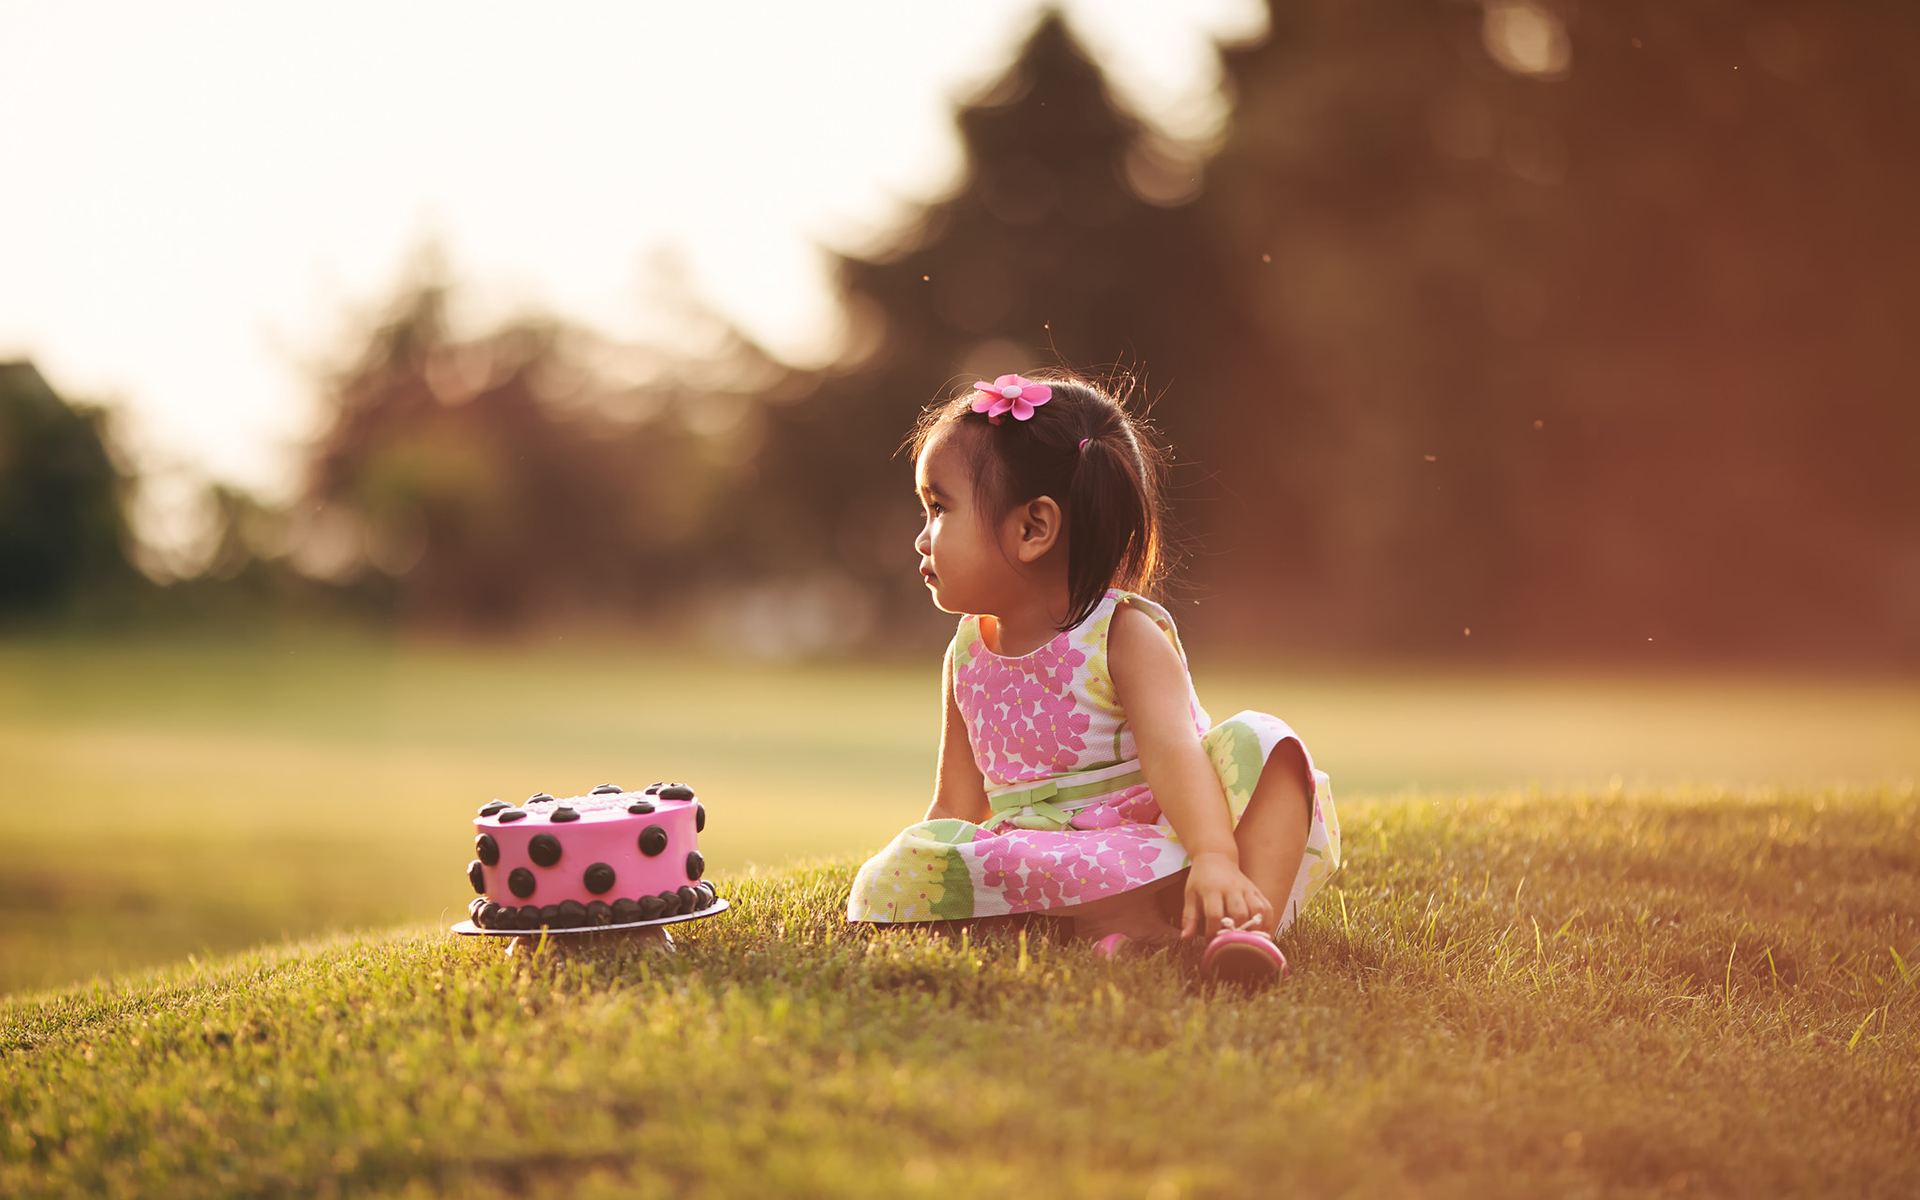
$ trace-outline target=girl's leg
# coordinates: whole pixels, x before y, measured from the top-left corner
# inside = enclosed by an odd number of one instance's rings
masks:
[[[1311,778],[1304,753],[1297,741],[1287,740],[1276,747],[1266,763],[1260,779],[1235,830],[1240,870],[1263,892],[1275,909],[1276,926],[1286,921],[1284,910],[1301,866],[1311,825]]]
[[[1282,912],[1303,860],[1310,829],[1309,775],[1305,757],[1297,742],[1287,741],[1278,746],[1267,763],[1235,833],[1241,868],[1276,908],[1276,923],[1285,918]],[[1183,915],[1188,869],[1183,869],[1151,886],[1157,915],[1177,928]]]
[[[1287,740],[1276,747],[1263,768],[1262,775],[1235,830],[1240,870],[1258,886],[1275,908],[1275,925],[1285,922],[1284,909],[1301,866],[1311,826],[1310,776],[1305,754],[1297,741]],[[1188,871],[1184,869],[1152,885],[1066,910],[1074,920],[1076,937],[1099,937],[1114,931],[1152,940],[1177,935]]]

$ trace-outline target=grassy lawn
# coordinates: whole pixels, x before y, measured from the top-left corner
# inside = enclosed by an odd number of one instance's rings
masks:
[[[710,863],[736,878],[810,859],[868,854],[926,808],[939,723],[937,645],[924,663],[773,666],[717,663],[659,646],[605,643],[472,648],[301,635],[292,639],[0,641],[0,776],[11,811],[9,870],[0,871],[0,994],[289,938],[459,918],[467,898],[468,816],[486,798],[667,778],[694,782],[714,816],[702,838]],[[1521,789],[1604,795],[1652,786],[1800,788],[1920,777],[1920,686],[1799,680],[1360,676],[1247,663],[1228,649],[1191,645],[1201,696],[1216,719],[1248,707],[1282,714],[1305,736],[1342,802]]]
[[[1046,921],[951,940],[924,929],[847,929],[840,912],[857,854],[713,876],[735,910],[687,927],[673,956],[626,947],[505,959],[498,944],[447,936],[435,918],[376,933],[318,938],[0,1002],[0,1195],[844,1195],[848,1196],[1727,1195],[1911,1196],[1920,1191],[1920,808],[1910,786],[1808,789],[1622,789],[1351,798],[1344,807],[1351,863],[1284,941],[1297,972],[1280,990],[1252,997],[1195,987],[1191,951],[1108,965]],[[515,757],[479,741],[444,762],[400,736],[379,755],[381,786],[407,781],[424,831],[490,766],[539,767],[570,752],[558,721]],[[319,805],[371,755],[359,730],[335,730],[356,752],[329,769],[324,736],[259,804]],[[906,801],[864,789],[839,821],[878,831]],[[823,798],[833,772],[804,758],[791,788]],[[217,809],[235,839],[286,824],[248,826],[228,798]],[[349,796],[340,824],[376,810]],[[457,741],[460,720],[423,718]]]

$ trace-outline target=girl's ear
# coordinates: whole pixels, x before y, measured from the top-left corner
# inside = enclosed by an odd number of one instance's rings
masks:
[[[1037,561],[1050,551],[1059,540],[1063,515],[1060,507],[1051,497],[1041,496],[1014,513],[1014,524],[1015,550],[1020,562],[1029,563]]]

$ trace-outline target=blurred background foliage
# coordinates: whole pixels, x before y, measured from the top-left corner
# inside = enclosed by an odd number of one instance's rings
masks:
[[[1914,8],[1891,0],[1588,4],[1304,0],[1272,4],[1267,37],[1221,50],[1232,119],[1213,142],[1177,143],[1121,104],[1062,18],[1048,12],[1001,77],[955,113],[968,165],[960,186],[864,246],[834,248],[838,296],[854,331],[844,359],[819,370],[790,367],[690,300],[684,319],[710,336],[644,345],[533,313],[493,330],[456,334],[447,317],[454,272],[424,259],[352,351],[313,373],[325,406],[295,502],[282,506],[214,485],[201,562],[182,575],[148,569],[123,514],[141,479],[117,454],[106,416],[52,390],[29,363],[0,364],[0,613],[18,620],[329,614],[422,629],[493,633],[549,627],[751,628],[747,649],[801,655],[924,643],[946,628],[914,574],[911,466],[895,452],[918,406],[978,377],[1064,364],[1125,392],[1178,451],[1172,500],[1188,559],[1170,597],[1196,634],[1289,653],[1410,659],[1813,662],[1875,668],[1920,666],[1920,419],[1910,361],[1920,251]]]

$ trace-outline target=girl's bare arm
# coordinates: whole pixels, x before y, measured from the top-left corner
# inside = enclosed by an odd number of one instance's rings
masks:
[[[992,811],[986,797],[984,778],[973,757],[968,731],[954,698],[954,679],[953,648],[950,643],[943,666],[943,734],[938,760],[935,796],[924,820],[954,817],[983,824]]]
[[[1182,909],[1181,937],[1214,936],[1228,917],[1242,929],[1257,917],[1271,924],[1274,915],[1270,901],[1241,869],[1239,850],[1225,793],[1193,723],[1186,674],[1175,647],[1149,615],[1123,605],[1116,612],[1109,631],[1109,667],[1118,697],[1134,730],[1137,750],[1148,785],[1192,859]]]
[[[1212,855],[1238,867],[1238,851],[1224,790],[1193,725],[1186,674],[1175,646],[1149,615],[1123,603],[1115,611],[1108,630],[1108,665],[1116,694],[1134,734],[1141,766],[1153,795],[1196,864]]]

